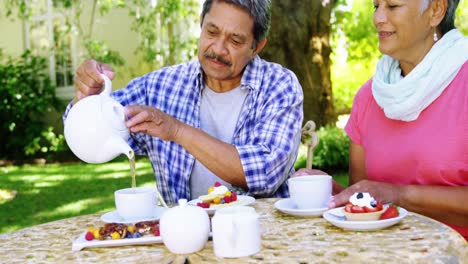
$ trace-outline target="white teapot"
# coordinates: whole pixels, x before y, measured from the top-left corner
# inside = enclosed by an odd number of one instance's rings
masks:
[[[160,232],[164,245],[172,252],[176,254],[188,254],[196,252],[204,248],[205,245],[208,240],[210,229],[210,221],[207,213],[201,207],[188,205],[186,199],[179,199],[179,206],[168,209],[162,216],[160,220]]]
[[[64,135],[68,145],[74,154],[82,160],[88,163],[103,163],[111,160],[121,154],[125,154],[131,159],[134,154],[127,142],[129,135],[129,131],[125,124],[125,116],[123,106],[109,96],[112,90],[112,84],[109,78],[103,74],[101,75],[105,82],[103,91],[99,94],[86,97],[77,102],[70,110],[64,124]]]

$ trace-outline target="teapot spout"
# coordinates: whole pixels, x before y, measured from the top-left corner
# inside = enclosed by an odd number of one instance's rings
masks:
[[[107,141],[104,147],[99,151],[99,155],[94,163],[101,163],[109,161],[122,154],[126,155],[131,160],[134,156],[134,152],[125,139],[118,136],[111,136]]]
[[[134,157],[134,152],[132,148],[128,145],[127,141],[122,138],[118,137],[115,137],[116,140],[115,145],[116,149],[120,151],[120,152],[128,157],[128,159],[133,159]]]

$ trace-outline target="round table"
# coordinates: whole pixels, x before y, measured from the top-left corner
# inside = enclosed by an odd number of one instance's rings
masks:
[[[253,256],[234,259],[218,259],[213,252],[213,242],[209,240],[203,250],[189,255],[176,255],[168,251],[163,244],[98,248],[86,248],[80,251],[72,251],[72,242],[90,226],[102,226],[99,213],[75,217],[47,223],[27,228],[0,236],[1,263],[161,263],[326,263],[366,263],[370,262],[389,263],[468,263],[468,245],[464,238],[451,228],[435,220],[411,212],[399,223],[386,229],[366,232],[348,231],[335,227],[321,217],[298,217],[287,215],[276,210],[272,204],[279,199],[272,198],[268,199],[259,199],[252,205],[260,216],[262,235],[262,250]]]

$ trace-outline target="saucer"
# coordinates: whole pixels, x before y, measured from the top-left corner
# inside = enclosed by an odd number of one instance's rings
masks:
[[[389,227],[398,223],[402,219],[407,216],[408,212],[406,209],[399,207],[399,215],[398,217],[381,220],[363,221],[352,221],[346,220],[343,210],[344,207],[338,207],[340,208],[335,208],[327,211],[323,214],[323,218],[332,224],[343,229],[357,231],[370,231],[382,229]]]
[[[317,216],[322,216],[323,213],[329,209],[326,207],[322,208],[304,209],[298,209],[296,204],[293,202],[291,198],[285,198],[275,202],[274,207],[278,210],[284,213],[289,215],[306,217]]]
[[[148,218],[137,219],[133,220],[127,220],[120,216],[116,210],[106,213],[101,216],[101,220],[107,223],[114,223],[129,224],[133,224],[138,222],[149,221],[159,220],[162,215],[166,209],[163,207],[155,207],[152,216]]]

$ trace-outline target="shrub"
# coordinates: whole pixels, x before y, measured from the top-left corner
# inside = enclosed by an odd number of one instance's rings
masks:
[[[319,129],[317,132],[319,136],[319,142],[313,152],[313,167],[329,173],[340,171],[347,171],[349,164],[349,139],[343,129],[337,127],[327,126]],[[302,145],[295,165],[296,169],[302,168],[306,167],[307,151],[306,147]]]
[[[63,146],[63,136],[55,135],[51,128],[47,127],[44,121],[44,117],[53,111],[62,109],[62,104],[55,94],[55,87],[49,78],[47,71],[47,66],[45,58],[34,56],[27,51],[18,58],[5,57],[0,50],[0,136],[2,144],[0,144],[0,159],[6,159],[23,160],[30,158],[44,157],[44,153],[61,150],[61,146]]]

